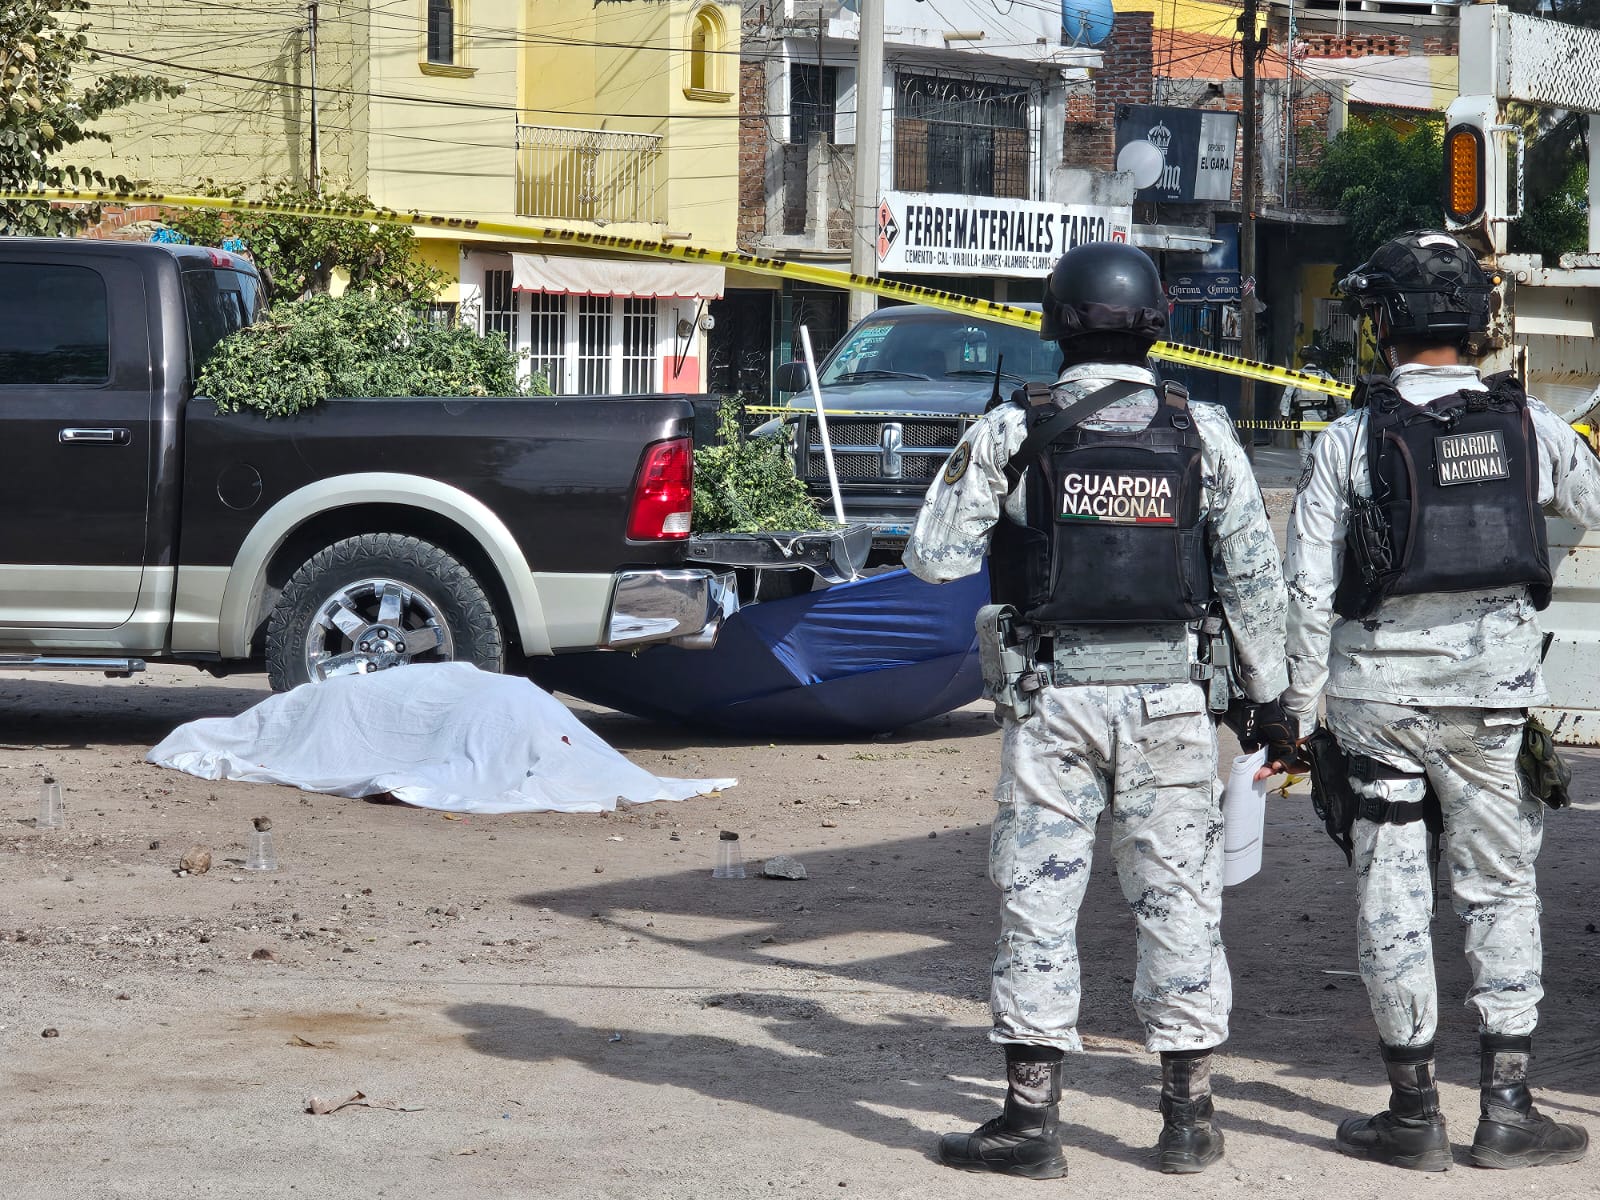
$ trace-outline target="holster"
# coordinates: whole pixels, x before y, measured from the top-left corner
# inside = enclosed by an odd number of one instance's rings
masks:
[[[1432,900],[1432,912],[1436,913],[1439,891],[1438,870],[1442,857],[1442,840],[1444,824],[1441,802],[1425,772],[1408,771],[1390,766],[1376,759],[1361,754],[1349,754],[1347,760],[1352,777],[1368,782],[1422,778],[1425,784],[1423,800],[1405,802],[1384,800],[1374,797],[1357,797],[1357,818],[1380,824],[1405,825],[1421,820],[1424,824],[1427,834]]]
[[[1353,840],[1351,832],[1356,819],[1359,800],[1350,784],[1349,760],[1326,725],[1319,724],[1303,745],[1309,768],[1313,808],[1332,840],[1344,853],[1348,865],[1353,863]]]
[[[1357,797],[1357,817],[1374,823],[1403,825],[1422,820],[1430,834],[1438,835],[1443,833],[1442,809],[1437,795],[1423,772],[1407,771],[1391,767],[1373,758],[1358,754],[1348,754],[1347,761],[1350,777],[1368,782],[1422,778],[1425,786],[1424,799],[1413,802],[1387,801],[1372,797]]]
[[[1037,665],[1039,635],[1034,627],[1018,621],[1016,609],[1008,605],[987,605],[979,610],[976,622],[981,672],[985,695],[994,702],[996,719],[1026,720],[1033,713],[1036,695],[1050,679]]]

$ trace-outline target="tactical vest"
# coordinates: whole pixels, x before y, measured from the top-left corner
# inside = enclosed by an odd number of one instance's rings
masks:
[[[1538,447],[1526,393],[1510,371],[1486,379],[1487,391],[1462,390],[1419,407],[1406,402],[1386,378],[1364,379],[1355,402],[1367,404],[1365,448],[1371,483],[1371,499],[1351,497],[1344,568],[1334,601],[1335,612],[1348,619],[1370,616],[1387,596],[1527,586],[1536,609],[1549,604],[1552,578],[1544,521],[1538,502]]]
[[[1029,455],[1026,447],[1012,459],[1007,471],[1025,471],[1026,524],[1000,520],[991,541],[990,569],[994,601],[1014,606],[1026,621],[1041,624],[1113,624],[1196,621],[1204,616],[1213,597],[1206,528],[1202,515],[1201,443],[1182,387],[1163,385],[1164,400],[1145,429],[1127,433],[1092,430],[1076,424]],[[1030,404],[1028,421],[1030,432],[1061,412],[1055,403]]]

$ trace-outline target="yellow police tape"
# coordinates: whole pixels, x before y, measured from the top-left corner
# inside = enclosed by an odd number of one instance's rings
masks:
[[[152,193],[54,189],[0,190],[0,200],[70,203],[144,205],[310,217],[478,234],[549,245],[677,261],[715,264],[761,274],[849,290],[866,291],[897,300],[915,302],[1034,330],[1040,328],[1041,316],[1037,311],[926,287],[732,251],[720,251],[546,226],[524,221],[497,221],[447,217],[386,209],[358,210],[311,204],[291,204],[230,198]],[[1336,380],[1190,346],[1160,342],[1150,352],[1157,359],[1259,381],[1286,384],[1340,396],[1352,395],[1352,387]]]
[[[827,417],[886,419],[916,418],[954,420],[973,422],[978,419],[978,415],[932,411],[845,409],[823,408],[823,412]],[[1242,429],[1284,431],[1320,431],[1328,428],[1331,422],[1322,421],[1262,420],[1234,420],[1234,427]],[[810,404],[799,403],[787,405],[744,405],[743,411],[750,414],[765,415],[808,415],[817,411]]]

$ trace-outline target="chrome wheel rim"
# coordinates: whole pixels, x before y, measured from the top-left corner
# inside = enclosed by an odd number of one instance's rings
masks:
[[[373,577],[346,584],[323,600],[314,611],[305,642],[305,663],[309,680],[320,681],[340,675],[364,674],[420,661],[451,661],[454,656],[453,640],[443,618],[441,606],[422,590],[390,578]]]

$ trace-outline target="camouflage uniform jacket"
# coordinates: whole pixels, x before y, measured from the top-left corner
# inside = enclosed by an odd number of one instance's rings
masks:
[[[1191,410],[1202,445],[1203,506],[1209,531],[1213,580],[1233,635],[1237,685],[1254,700],[1272,699],[1287,681],[1284,664],[1284,625],[1287,599],[1277,551],[1250,464],[1225,412],[1215,405],[1193,404]],[[1024,485],[1009,491],[1004,468],[1027,436],[1026,414],[1017,404],[1003,404],[985,415],[968,430],[945,471],[931,485],[904,552],[905,567],[927,582],[945,582],[978,572],[988,551],[990,532],[1001,518],[1025,523]],[[1150,383],[1152,389],[1117,401],[1084,423],[1084,428],[1129,432],[1143,428],[1157,412],[1156,376],[1142,367],[1118,364],[1079,364],[1064,371],[1056,386],[1056,401],[1065,406],[1110,382],[1120,380]],[[1091,626],[1079,633],[1056,639],[1058,659],[1071,654],[1074,639],[1093,653]],[[1171,627],[1150,626],[1148,641],[1170,641]],[[1121,629],[1121,637],[1136,637],[1138,630]]]
[[[1365,410],[1355,410],[1336,421],[1317,442],[1313,458],[1301,480],[1289,521],[1285,570],[1292,602],[1289,621],[1289,688],[1283,702],[1305,733],[1313,727],[1320,695],[1421,707],[1527,708],[1548,699],[1540,667],[1541,631],[1526,587],[1390,597],[1367,620],[1346,620],[1333,613],[1333,599],[1343,566],[1350,483],[1359,497],[1371,494],[1363,441]],[[1546,510],[1586,526],[1600,525],[1600,463],[1574,430],[1536,399],[1528,402],[1538,443],[1539,501]],[[1469,365],[1433,367],[1405,363],[1390,376],[1403,399],[1420,406],[1462,388],[1483,390],[1477,370]]]

